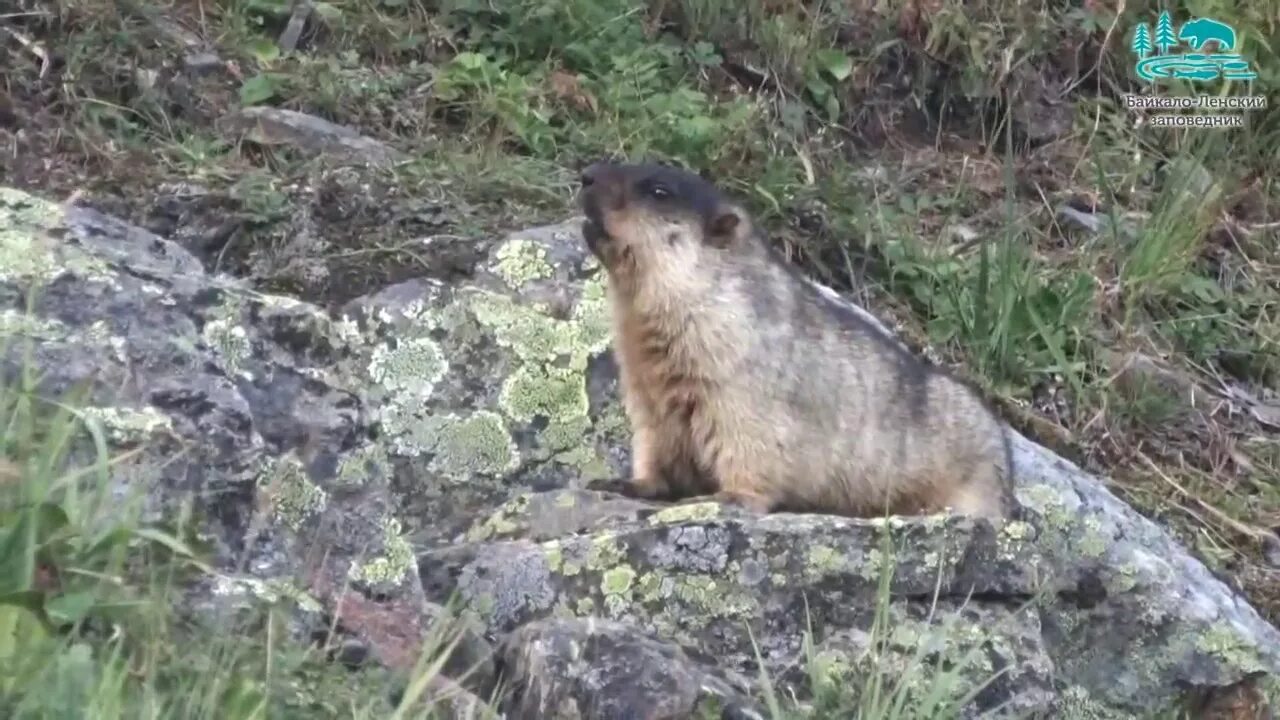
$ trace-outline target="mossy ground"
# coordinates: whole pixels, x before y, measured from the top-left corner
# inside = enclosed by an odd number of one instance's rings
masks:
[[[251,277],[263,287],[333,304],[411,275],[453,276],[497,232],[561,219],[570,213],[575,167],[605,155],[666,159],[708,172],[748,202],[782,248],[819,279],[852,294],[901,329],[908,341],[979,382],[1021,430],[1110,478],[1114,491],[1176,532],[1274,621],[1280,621],[1280,439],[1280,179],[1280,112],[1253,111],[1245,130],[1139,128],[1120,95],[1141,90],[1131,78],[1130,29],[1160,10],[1151,2],[1127,2],[1120,18],[1105,3],[930,0],[830,3],[795,0],[518,0],[509,3],[360,0],[318,3],[292,51],[278,47],[293,4],[284,0],[149,3],[75,0],[53,4],[21,0],[0,19],[0,44],[10,62],[0,88],[0,172],[9,183],[58,199],[79,192],[88,202],[184,241],[213,268]],[[292,149],[235,142],[217,129],[216,118],[249,103],[312,112],[399,148],[409,160],[385,169],[337,170]],[[1261,76],[1253,86],[1230,91],[1274,97],[1280,82],[1280,26],[1269,6],[1193,0],[1177,11],[1229,21]],[[184,40],[204,41],[218,61],[200,72],[184,70]],[[1102,231],[1083,231],[1062,215],[1063,206],[1092,213]],[[1038,99],[1060,90],[1075,104],[1065,117]],[[517,256],[502,265],[516,278],[538,269]]]

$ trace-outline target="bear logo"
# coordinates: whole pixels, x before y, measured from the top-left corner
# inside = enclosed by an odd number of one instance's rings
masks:
[[[1216,41],[1218,45],[1218,52],[1228,52],[1234,49],[1236,39],[1234,30],[1228,25],[1209,18],[1196,18],[1182,25],[1179,30],[1178,39],[1187,43],[1196,51],[1202,50],[1208,41]]]

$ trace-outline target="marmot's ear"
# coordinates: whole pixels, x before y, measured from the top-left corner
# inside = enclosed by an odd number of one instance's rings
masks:
[[[707,229],[707,243],[714,247],[724,249],[735,243],[748,229],[748,221],[744,214],[737,208],[729,205],[718,207]]]

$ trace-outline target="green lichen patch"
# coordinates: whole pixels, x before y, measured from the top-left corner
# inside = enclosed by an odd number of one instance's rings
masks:
[[[561,573],[564,566],[563,554],[561,546],[558,541],[550,541],[542,544],[542,548],[546,559],[548,568],[554,573]]]
[[[1059,490],[1049,485],[1043,484],[1036,484],[1019,490],[1019,497],[1023,504],[1041,515],[1049,526],[1057,530],[1063,530],[1069,527],[1071,523],[1071,519],[1066,511],[1066,506]]]
[[[518,452],[502,417],[491,411],[478,411],[467,416],[450,415],[428,417],[411,426],[413,438],[410,444],[434,455],[430,465],[431,469],[448,479],[461,482],[480,476],[500,475],[515,470],[520,464]]]
[[[805,567],[806,575],[813,579],[819,578],[840,570],[844,566],[843,558],[840,552],[831,546],[815,545],[810,547],[807,553]]]
[[[607,596],[622,596],[629,599],[632,585],[636,577],[636,571],[627,565],[620,565],[605,571],[602,575],[600,589]]]
[[[1268,666],[1263,663],[1257,648],[1238,633],[1226,622],[1219,622],[1209,627],[1195,637],[1195,649],[1212,656],[1243,674],[1268,672]]]
[[[41,233],[57,227],[62,216],[62,210],[58,204],[37,197],[20,190],[8,187],[0,187],[0,233],[16,233],[23,230],[29,233]],[[1,238],[7,239],[7,235],[0,235]]]
[[[651,570],[641,574],[635,586],[637,599],[657,611],[652,618],[656,626],[694,628],[706,627],[713,619],[750,618],[758,616],[759,602],[751,592],[729,578],[699,573],[673,573]]]
[[[1035,527],[1027,522],[1019,521],[1012,521],[1003,525],[1000,529],[1001,536],[1013,542],[1021,542],[1035,537]]]
[[[0,342],[7,338],[20,337],[35,340],[62,340],[70,332],[69,328],[59,321],[52,318],[45,318],[12,309],[2,309],[0,313]]]
[[[239,298],[228,297],[225,302],[212,311],[210,319],[206,321],[202,330],[202,338],[206,345],[215,351],[215,361],[223,372],[230,377],[240,376],[249,377],[249,373],[243,370],[246,360],[251,356],[252,348],[247,332],[240,323],[242,304]]]
[[[1037,562],[1038,554],[1026,552],[1030,543],[1038,537],[1035,526],[1021,521],[1011,521],[1002,526],[997,536],[998,550],[1002,559],[1011,560],[1017,557],[1025,558],[1027,562]]]
[[[589,536],[577,536],[562,543],[554,542],[542,544],[545,552],[547,548],[555,548],[555,571],[566,577],[576,577],[584,572],[603,573],[622,564],[627,553],[613,532],[603,532]]]
[[[348,315],[343,315],[333,320],[330,326],[331,337],[340,344],[350,348],[360,347],[365,341],[358,322]]]
[[[471,527],[468,531],[466,537],[469,542],[476,542],[489,540],[517,532],[526,520],[531,496],[529,493],[521,493],[502,505],[488,517]]]
[[[872,548],[867,550],[857,565],[857,571],[859,576],[867,580],[874,580],[878,578],[885,569],[887,563],[893,563],[892,558],[886,558],[884,554],[880,549]]]
[[[1138,716],[1110,708],[1092,697],[1088,689],[1074,684],[1060,692],[1058,711],[1063,720],[1137,720]]]
[[[589,404],[584,378],[581,371],[542,364],[528,364],[514,371],[504,383],[500,401],[510,417],[525,422],[531,421],[538,416],[548,418],[563,434],[565,427],[572,431],[586,428],[577,426],[574,421],[586,421]],[[582,435],[575,439],[580,442]]]
[[[389,478],[391,470],[385,449],[378,443],[370,443],[358,449],[342,456],[338,463],[334,484],[341,487],[350,488],[363,487]]]
[[[710,520],[719,516],[722,510],[721,505],[713,501],[670,506],[656,512],[647,519],[650,525],[664,525],[688,522],[697,522]]]
[[[438,344],[426,336],[418,338],[400,339],[391,344],[379,344],[372,352],[368,368],[370,378],[377,383],[398,403],[420,401],[429,398],[435,386],[444,375],[448,365]]]
[[[25,280],[41,286],[67,272],[85,278],[104,279],[110,276],[109,267],[103,260],[76,247],[56,241],[49,232],[60,225],[63,212],[59,205],[12,188],[0,187],[0,280]]]
[[[582,294],[572,316],[577,329],[576,334],[579,342],[590,353],[597,354],[607,349],[612,337],[612,327],[611,316],[603,274],[599,273],[584,282],[582,288]]]
[[[469,306],[478,323],[493,332],[499,345],[511,350],[523,362],[550,362],[562,357],[582,358],[577,369],[585,369],[585,347],[578,342],[576,324],[551,317],[546,307],[538,303],[520,304],[508,297],[485,291],[475,290],[468,295]]]
[[[599,571],[621,563],[625,556],[625,552],[614,532],[604,532],[591,537],[585,565],[589,569]]]
[[[1081,521],[1082,531],[1078,544],[1078,548],[1081,554],[1090,558],[1099,558],[1106,552],[1108,545],[1108,538],[1102,533],[1100,521],[1096,517],[1088,516]]]
[[[1125,564],[1110,570],[1104,578],[1104,585],[1109,595],[1117,595],[1131,591],[1138,585],[1137,577],[1138,571],[1133,565]]]
[[[258,478],[259,492],[264,496],[277,519],[288,527],[296,531],[310,518],[323,510],[327,506],[328,494],[310,480],[301,462],[293,454],[276,459]]]
[[[109,440],[118,443],[136,443],[147,439],[155,432],[172,430],[171,418],[150,406],[139,409],[120,407],[100,407],[90,406],[79,409],[81,416],[88,422],[97,423]]]
[[[553,269],[547,261],[547,249],[541,243],[525,238],[514,238],[502,244],[496,251],[495,256],[497,260],[492,270],[514,289],[518,289],[531,280],[550,278],[553,274]]]
[[[727,619],[755,618],[758,614],[759,604],[755,596],[727,580],[704,575],[686,574],[675,578],[674,596],[684,602],[687,610],[694,610],[692,614],[685,616],[685,627],[707,626],[712,619]]]
[[[211,591],[216,595],[226,596],[243,595],[250,596],[269,604],[275,604],[284,599],[290,600],[301,610],[308,613],[318,613],[323,609],[321,604],[307,593],[301,590],[288,578],[272,578],[264,580],[259,578],[245,577],[217,576]]]
[[[465,295],[465,301],[479,325],[492,333],[496,343],[516,356],[519,362],[503,383],[498,402],[502,413],[517,422],[528,423],[542,417],[547,423],[538,436],[542,454],[534,456],[540,459],[551,459],[570,466],[589,477],[603,476],[609,469],[595,446],[585,373],[590,359],[608,345],[608,310],[600,280],[586,283],[582,297],[568,321],[553,317],[546,306],[536,303],[518,303],[504,295],[475,289]]]
[[[348,572],[351,579],[371,585],[399,585],[405,578],[409,577],[414,567],[415,556],[411,546],[401,533],[401,526],[398,520],[391,517],[383,520],[383,554],[364,564],[353,564]]]

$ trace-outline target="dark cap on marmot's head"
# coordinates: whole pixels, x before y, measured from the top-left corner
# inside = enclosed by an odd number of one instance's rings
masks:
[[[716,248],[727,248],[743,235],[748,225],[747,215],[711,182],[691,172],[679,168],[656,164],[629,164],[597,162],[582,170],[579,200],[587,218],[583,228],[584,237],[592,251],[607,262],[643,253],[655,242],[671,246],[691,240]]]

